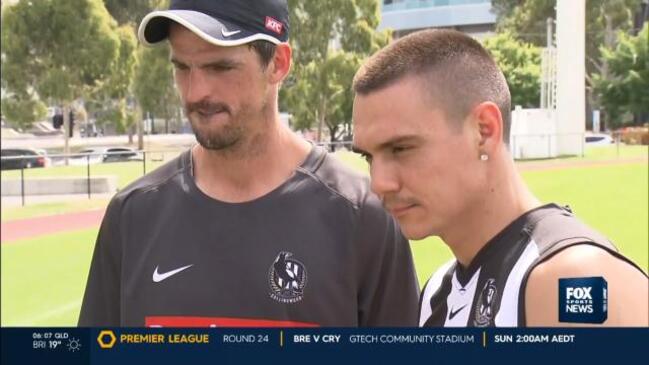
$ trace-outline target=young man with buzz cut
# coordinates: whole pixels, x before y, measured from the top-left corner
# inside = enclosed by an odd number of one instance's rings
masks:
[[[176,85],[198,144],[163,166],[126,187],[111,200],[99,232],[79,320],[80,326],[229,326],[416,326],[418,288],[408,241],[402,235],[395,220],[384,211],[377,197],[370,192],[368,179],[352,171],[321,149],[300,138],[279,120],[278,91],[292,64],[286,0],[172,0],[169,10],[151,12],[141,22],[138,38],[147,46],[169,39]]]
[[[421,293],[419,326],[557,326],[601,324],[605,326],[648,326],[647,276],[641,269],[618,252],[607,239],[577,219],[569,209],[553,204],[542,205],[532,194],[517,171],[507,145],[510,127],[510,93],[504,76],[486,50],[475,40],[459,32],[448,30],[427,30],[411,34],[394,42],[370,58],[357,73],[354,80],[354,146],[370,163],[371,188],[381,199],[386,209],[398,220],[405,235],[412,240],[437,234],[449,246],[455,258],[432,275]],[[603,311],[608,316],[589,317],[584,313],[561,313],[565,311],[581,311]],[[558,305],[565,294],[569,297],[562,305]],[[564,288],[563,280],[572,285]]]

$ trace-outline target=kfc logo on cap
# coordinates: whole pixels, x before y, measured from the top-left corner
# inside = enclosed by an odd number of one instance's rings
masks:
[[[283,24],[272,17],[266,16],[265,21],[265,28],[278,34],[281,34],[283,29]]]

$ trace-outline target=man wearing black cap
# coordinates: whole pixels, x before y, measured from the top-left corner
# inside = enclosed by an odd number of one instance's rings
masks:
[[[143,19],[139,31],[140,40],[147,46],[168,39],[171,47],[171,61],[175,67],[175,80],[198,144],[169,163],[126,187],[111,200],[98,237],[79,321],[83,326],[416,326],[418,289],[409,247],[394,220],[383,211],[377,198],[369,192],[368,180],[342,165],[323,150],[301,139],[280,122],[277,103],[279,85],[291,69],[291,49],[288,43],[288,12],[285,0],[244,1],[238,0],[203,1],[173,0],[169,10],[152,12]]]

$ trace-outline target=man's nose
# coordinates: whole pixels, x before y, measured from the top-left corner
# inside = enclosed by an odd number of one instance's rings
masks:
[[[383,197],[388,194],[398,192],[400,188],[399,180],[397,171],[389,164],[374,160],[370,167],[371,183],[371,190],[380,197]]]
[[[195,103],[207,99],[210,94],[210,89],[208,80],[203,73],[203,72],[195,68],[192,68],[189,74],[185,92],[185,103]]]

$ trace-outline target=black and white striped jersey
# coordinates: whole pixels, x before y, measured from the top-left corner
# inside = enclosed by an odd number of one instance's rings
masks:
[[[508,327],[525,326],[524,295],[527,278],[533,268],[563,249],[576,244],[590,244],[598,246],[635,266],[632,262],[620,255],[612,243],[577,219],[568,208],[562,208],[555,204],[549,204],[533,210],[519,217],[488,242],[479,252],[468,267],[464,268],[453,259],[435,272],[424,287],[420,300],[420,326],[457,327]]]

